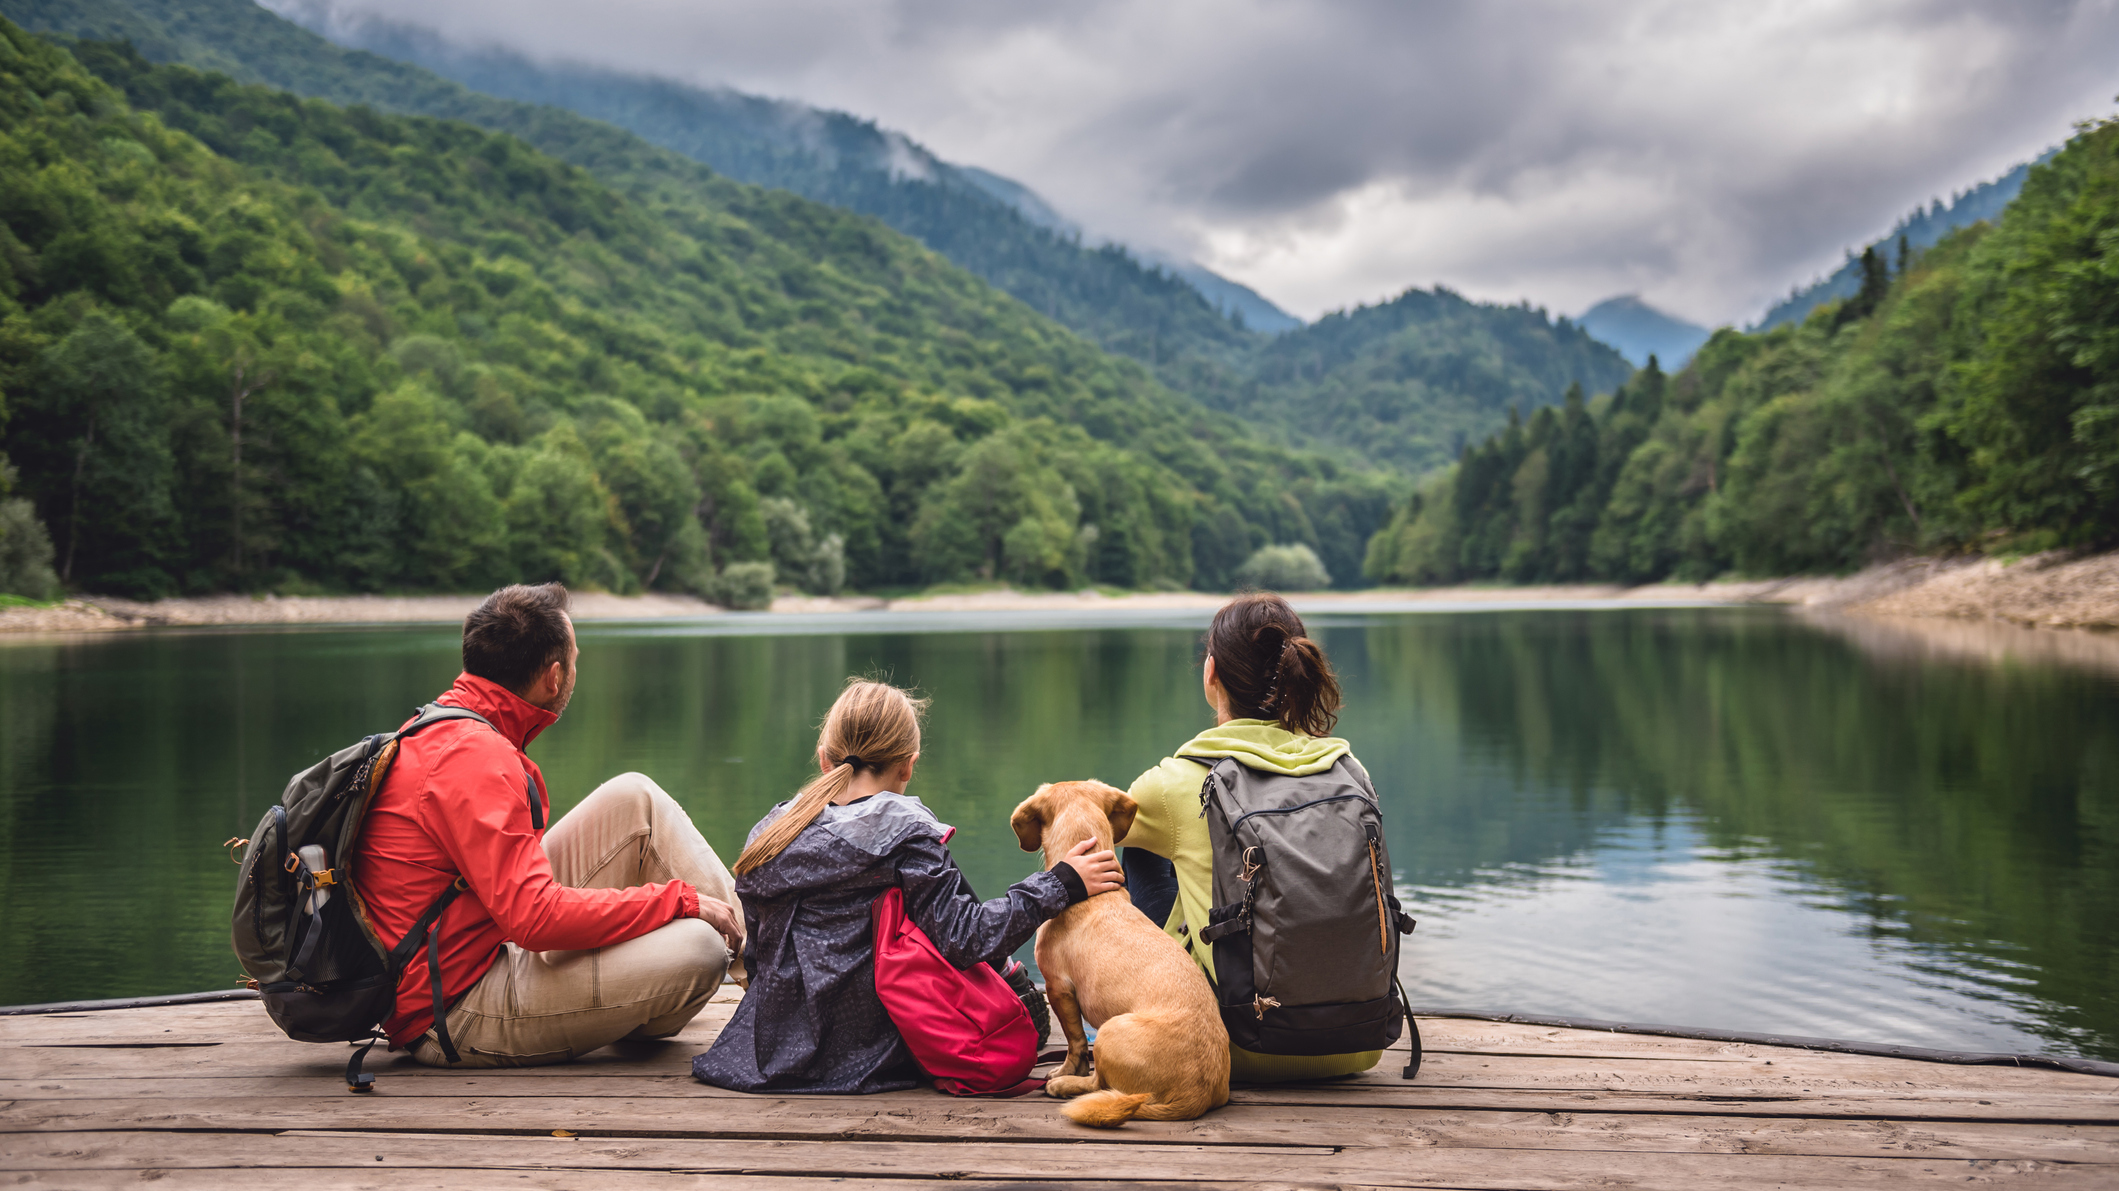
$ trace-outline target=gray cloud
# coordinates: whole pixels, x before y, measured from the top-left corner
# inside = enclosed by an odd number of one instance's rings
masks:
[[[1579,309],[1611,293],[1637,291],[1674,312],[1709,322],[1747,319],[1785,290],[1835,266],[1842,250],[1881,233],[1909,207],[1996,174],[2067,137],[2073,120],[2109,114],[2119,82],[2119,0],[1785,0],[1772,4],[1703,4],[1693,0],[1053,0],[1034,6],[959,0],[791,0],[766,6],[722,0],[339,0],[344,8],[437,27],[455,38],[840,107],[901,130],[943,155],[1023,180],[1093,232],[1196,256],[1305,315],[1439,281],[1477,296]]]

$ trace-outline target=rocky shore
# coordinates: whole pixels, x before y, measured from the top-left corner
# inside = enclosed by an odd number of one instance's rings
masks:
[[[2119,552],[2082,557],[2039,555],[2008,561],[1988,559],[1913,559],[1871,568],[1850,576],[1624,588],[1615,586],[1472,587],[1313,593],[1291,597],[1304,609],[1482,605],[1581,601],[1777,603],[1896,619],[1944,619],[2044,628],[2119,628]],[[0,634],[38,634],[118,631],[147,628],[323,624],[456,623],[475,606],[480,596],[409,596],[253,597],[228,595],[141,602],[92,596],[47,607],[0,607]],[[954,612],[1210,609],[1226,596],[1188,592],[1123,594],[995,591],[902,598],[785,596],[773,602],[771,614],[901,611]],[[656,594],[637,596],[579,593],[573,599],[577,621],[651,620],[728,614],[725,610],[693,597]]]

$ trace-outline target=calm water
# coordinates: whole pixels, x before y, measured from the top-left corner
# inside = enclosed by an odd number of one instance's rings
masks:
[[[1346,734],[1379,782],[1400,889],[1423,924],[1406,949],[1405,978],[1416,1004],[1780,1031],[1951,1047],[2119,1054],[2119,671],[2055,660],[1971,661],[1758,608],[1579,610],[1313,616],[1347,686]],[[393,628],[134,636],[0,645],[0,1004],[227,987],[238,973],[224,940],[234,873],[218,842],[248,832],[289,773],[368,732],[393,726],[456,673],[454,631]],[[726,857],[761,811],[800,784],[817,721],[847,673],[886,673],[936,698],[915,792],[960,829],[953,851],[988,897],[1028,870],[1005,820],[1038,781],[1095,775],[1123,786],[1203,724],[1195,646],[1204,616],[1038,629],[1027,618],[729,618],[707,626],[585,626],[579,694],[564,721],[533,747],[561,808],[621,769],[647,771],[683,803]]]

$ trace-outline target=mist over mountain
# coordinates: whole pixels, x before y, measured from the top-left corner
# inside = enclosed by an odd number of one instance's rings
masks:
[[[367,17],[347,18],[319,0],[274,0],[280,14],[341,45],[416,64],[485,94],[551,105],[610,122],[742,181],[787,189],[816,200],[873,215],[1112,350],[1149,360],[1191,347],[1212,351],[1223,337],[1200,325],[1197,310],[1156,310],[1172,297],[1152,274],[1165,271],[1182,279],[1223,318],[1241,313],[1241,327],[1270,333],[1301,324],[1262,296],[1197,264],[1121,245],[1084,245],[1082,229],[1026,186],[986,170],[946,162],[912,139],[857,116],[796,103],[577,64],[540,62],[495,46],[459,46],[426,28]]]
[[[1978,184],[1952,197],[1947,206],[1940,199],[1901,218],[1888,234],[1867,244],[1895,266],[1898,242],[1903,238],[1911,251],[1931,247],[1952,230],[1978,222],[1996,220],[2021,191],[2032,164],[2052,159],[2058,148],[2037,157],[2036,162],[2020,164],[1998,178]],[[1769,330],[1777,326],[1801,322],[1813,310],[1826,302],[1853,297],[1861,288],[1860,250],[1849,250],[1842,265],[1826,278],[1799,289],[1767,311],[1752,330]]]
[[[1655,356],[1663,368],[1673,371],[1682,367],[1710,336],[1709,329],[1669,315],[1648,305],[1637,295],[1623,295],[1601,301],[1575,321],[1597,339],[1616,348],[1622,356],[1637,367],[1645,366],[1650,356]]]

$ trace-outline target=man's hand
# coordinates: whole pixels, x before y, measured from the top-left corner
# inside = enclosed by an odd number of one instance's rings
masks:
[[[1092,837],[1075,845],[1059,863],[1072,867],[1081,880],[1090,897],[1124,888],[1123,873],[1114,851],[1109,849],[1097,851],[1098,841]]]
[[[743,942],[743,926],[740,914],[727,903],[701,893],[699,897],[699,911],[697,916],[713,927],[721,934],[732,957],[740,956]]]

